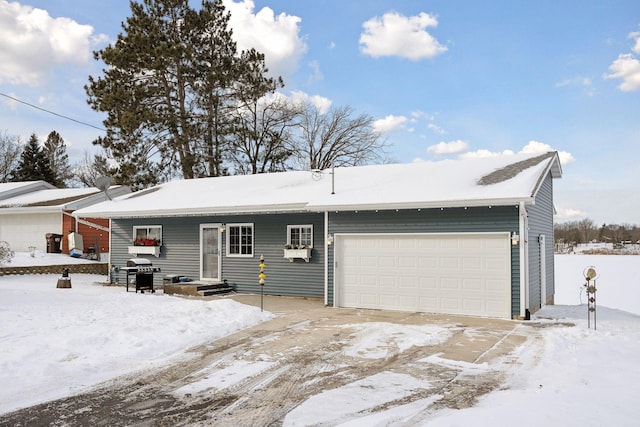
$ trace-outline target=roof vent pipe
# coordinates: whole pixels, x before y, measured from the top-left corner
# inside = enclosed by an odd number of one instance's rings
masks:
[[[332,195],[335,194],[335,169],[334,164],[332,161],[331,167],[332,185],[332,189],[331,193]]]

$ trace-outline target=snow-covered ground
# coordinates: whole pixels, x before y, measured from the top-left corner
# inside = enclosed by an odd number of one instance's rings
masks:
[[[307,400],[286,417],[285,426],[316,424],[328,413],[343,426],[427,425],[432,426],[484,426],[507,425],[532,426],[636,426],[640,417],[640,369],[636,366],[640,349],[640,256],[561,255],[556,257],[556,306],[547,306],[533,317],[546,327],[519,326],[539,333],[542,339],[517,349],[520,364],[501,364],[507,386],[483,396],[475,407],[462,410],[428,411],[436,397],[352,420],[355,411],[403,397],[417,387],[425,387],[408,375],[379,374],[338,389],[328,390]],[[107,287],[95,284],[106,277],[73,274],[71,289],[56,289],[56,275],[0,276],[0,413],[80,392],[106,380],[138,369],[160,365],[186,356],[185,349],[271,318],[271,314],[230,300],[210,301],[177,298],[161,294],[124,293],[121,287]],[[586,297],[582,291],[583,271],[589,265],[597,268],[597,330],[587,327]],[[425,341],[424,331],[406,329],[406,343]],[[53,263],[52,257],[70,262],[69,257],[45,254],[42,263]],[[461,372],[477,370],[478,366],[460,364]],[[22,254],[17,254],[11,265],[21,265]],[[383,346],[385,330],[379,330],[380,341]],[[326,411],[328,401],[332,411]]]
[[[32,252],[17,252],[9,263],[2,265],[2,267],[21,267],[26,266],[49,265],[77,264],[80,263],[95,263],[96,261],[80,258],[76,258],[65,254],[47,253],[40,250],[35,250]]]

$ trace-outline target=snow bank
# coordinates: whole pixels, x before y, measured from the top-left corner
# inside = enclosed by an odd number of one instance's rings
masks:
[[[272,314],[260,312],[259,308],[243,305],[230,300],[205,301],[180,298],[161,294],[125,292],[122,287],[107,287],[94,283],[97,279],[105,281],[107,277],[73,274],[71,289],[56,289],[57,277],[50,275],[0,277],[0,323],[3,327],[0,339],[0,413],[77,393],[120,375],[138,370],[161,366],[184,354],[186,349],[232,333],[271,318]]]

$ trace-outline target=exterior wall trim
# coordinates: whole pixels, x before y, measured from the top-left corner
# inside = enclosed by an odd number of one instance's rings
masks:
[[[324,305],[327,306],[329,299],[329,246],[334,242],[329,243],[329,220],[328,211],[324,211],[324,249],[325,247],[324,254]]]
[[[519,226],[520,242],[519,240],[520,250],[520,315],[522,318],[526,318],[526,314],[529,307],[529,287],[528,264],[528,233],[527,216],[528,216],[524,202],[521,202],[519,206],[520,215],[519,216]]]

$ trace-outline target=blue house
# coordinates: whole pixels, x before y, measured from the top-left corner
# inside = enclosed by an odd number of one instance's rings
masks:
[[[107,217],[111,219],[111,264],[122,267],[130,257],[147,257],[166,274],[176,274],[207,282],[227,281],[240,293],[260,293],[258,279],[260,256],[265,256],[266,294],[322,298],[327,306],[454,314],[502,318],[525,318],[544,305],[554,303],[553,217],[553,179],[561,177],[561,168],[557,152],[538,154],[503,155],[495,157],[337,168],[319,171],[298,171],[173,181],[82,209],[74,214],[86,217]],[[155,275],[156,286],[162,285],[162,276]]]

